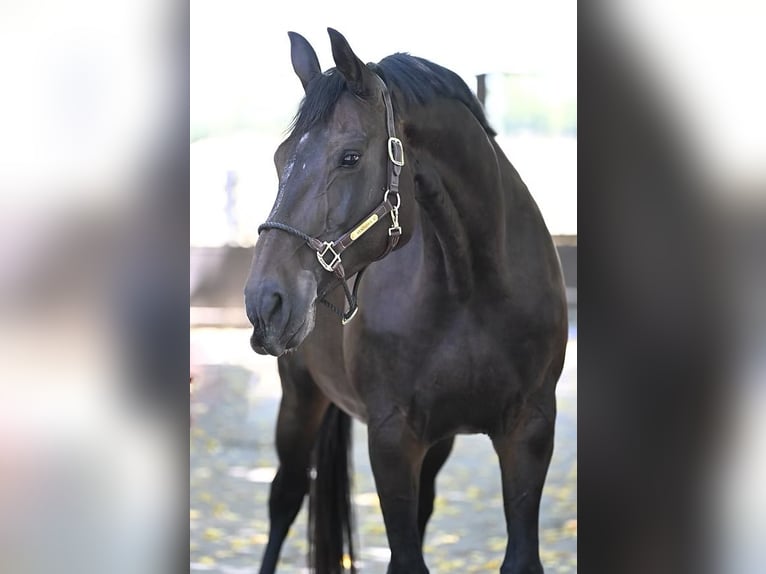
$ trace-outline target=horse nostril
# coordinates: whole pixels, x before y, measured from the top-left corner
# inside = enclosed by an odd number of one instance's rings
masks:
[[[262,309],[263,311],[263,317],[266,322],[270,322],[277,317],[283,305],[283,299],[280,293],[274,292],[264,296]]]
[[[278,331],[284,327],[288,314],[286,297],[276,282],[266,281],[259,285],[247,288],[245,292],[245,304],[248,318],[255,328],[268,329]]]

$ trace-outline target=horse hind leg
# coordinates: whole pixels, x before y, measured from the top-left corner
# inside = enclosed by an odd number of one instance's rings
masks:
[[[418,517],[418,527],[420,536],[421,546],[423,543],[427,524],[432,514],[434,505],[436,476],[443,466],[452,450],[454,443],[454,436],[442,440],[430,447],[423,461],[420,478]]]
[[[285,369],[279,368],[282,378],[283,394],[279,409],[276,433],[276,445],[279,462],[279,468],[272,482],[269,501],[270,530],[267,546],[261,563],[260,574],[273,574],[276,569],[282,546],[290,528],[296,517],[309,490],[310,479],[309,474],[312,449],[328,402],[307,375],[296,377],[290,377]]]
[[[539,556],[539,511],[542,492],[553,449],[555,410],[555,400],[550,398],[545,406],[539,409],[529,407],[520,420],[507,432],[491,436],[493,445],[499,457],[501,472],[504,507],[508,538],[505,556],[500,570],[501,574],[543,574],[543,569]]]

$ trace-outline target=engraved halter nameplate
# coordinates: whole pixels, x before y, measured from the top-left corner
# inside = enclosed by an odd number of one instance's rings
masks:
[[[350,238],[353,242],[363,234],[378,221],[378,215],[373,213],[368,219],[358,226],[355,230],[350,233]]]

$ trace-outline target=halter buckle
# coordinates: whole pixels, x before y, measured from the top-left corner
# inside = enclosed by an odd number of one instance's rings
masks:
[[[325,247],[320,251],[316,251],[317,258],[324,269],[332,273],[341,261],[340,254],[333,249],[332,243],[326,241],[321,244]],[[328,264],[325,258],[325,254],[329,251],[333,259]]]
[[[404,166],[404,154],[403,145],[400,139],[393,137],[388,137],[388,154],[391,161],[394,165],[400,166]]]

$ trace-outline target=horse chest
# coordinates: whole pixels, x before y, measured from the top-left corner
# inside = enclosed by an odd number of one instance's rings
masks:
[[[506,411],[507,405],[519,396],[513,366],[491,335],[477,335],[476,329],[465,331],[456,325],[428,337],[418,336],[390,338],[365,337],[355,340],[352,349],[348,350],[344,381],[325,381],[326,391],[333,400],[343,401],[340,406],[363,421],[385,416],[393,410],[407,418],[413,429],[420,435],[431,440],[457,433],[489,432]],[[354,404],[349,404],[349,397],[354,395]]]

